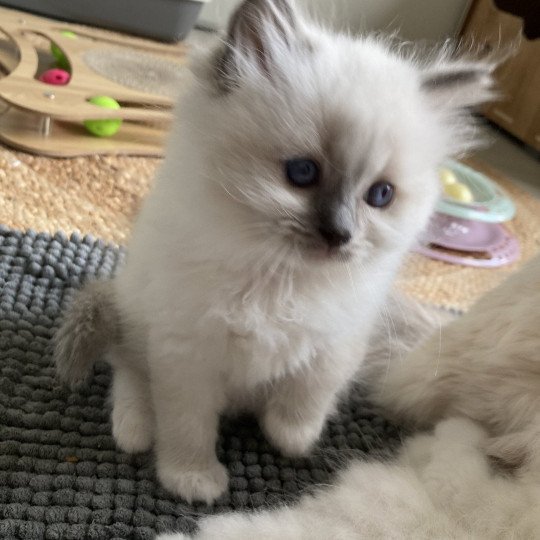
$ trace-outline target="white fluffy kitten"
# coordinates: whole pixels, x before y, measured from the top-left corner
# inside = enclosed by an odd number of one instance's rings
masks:
[[[202,520],[196,540],[301,540],[352,539],[359,538],[532,539],[540,536],[540,303],[540,257],[531,262],[475,305],[468,314],[445,327],[402,361],[384,367],[383,354],[376,359],[387,374],[382,379],[382,393],[379,398],[396,416],[428,425],[448,416],[460,416],[440,421],[432,435],[417,434],[407,442],[396,461],[389,463],[357,463],[342,474],[335,487],[304,498],[298,505],[273,511],[223,515]],[[398,327],[394,352],[409,347],[414,330],[425,330],[429,323],[410,312],[411,320],[402,319]],[[492,469],[489,457],[496,457],[506,465],[519,467],[512,475],[501,475]],[[181,533],[158,537],[173,540],[185,538]],[[472,418],[486,426],[485,430],[464,417]]]
[[[246,0],[232,17],[227,41],[210,57],[196,66],[197,83],[179,105],[178,115],[154,192],[147,200],[134,231],[125,268],[113,283],[89,285],[76,299],[57,337],[56,360],[60,375],[74,383],[107,351],[114,369],[112,434],[122,450],[136,452],[155,447],[158,477],[166,488],[186,499],[212,501],[227,489],[227,472],[214,455],[219,414],[231,406],[252,406],[268,438],[286,454],[305,454],[316,441],[339,394],[361,364],[368,336],[401,258],[427,220],[438,195],[437,166],[446,156],[469,146],[470,132],[466,108],[488,98],[492,65],[439,57],[424,66],[391,50],[389,45],[373,39],[331,34],[304,21],[288,0]]]
[[[226,514],[203,519],[193,540],[275,540],[434,539],[534,539],[540,532],[540,515],[537,508],[540,498],[540,483],[526,478],[517,479],[499,476],[491,470],[489,462],[481,448],[488,435],[470,420],[453,418],[439,424],[432,435],[418,435],[407,441],[396,460],[391,463],[357,462],[339,477],[335,486],[303,498],[298,505],[263,512]],[[178,533],[158,535],[158,540],[183,540],[191,537]]]

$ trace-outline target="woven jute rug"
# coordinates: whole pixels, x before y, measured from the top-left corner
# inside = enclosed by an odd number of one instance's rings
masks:
[[[117,244],[126,244],[131,227],[142,201],[152,185],[154,174],[161,160],[152,158],[98,156],[72,159],[55,159],[33,156],[0,147],[0,222],[18,229],[30,228],[51,233],[61,230],[66,232],[77,231],[95,236]],[[433,261],[413,253],[407,260],[399,279],[401,289],[420,301],[436,306],[456,310],[465,310],[480,296],[498,284],[540,249],[540,202],[508,180],[476,161],[474,165],[492,176],[509,192],[517,206],[517,216],[508,226],[519,238],[523,254],[519,262],[506,268],[485,270],[469,268]]]
[[[132,223],[143,199],[148,192],[159,160],[154,158],[96,156],[70,159],[56,159],[36,156],[9,150],[0,146],[0,223],[23,230],[27,228],[53,233],[57,231],[71,232],[75,231],[92,235],[117,244],[124,244],[127,240]]]
[[[152,454],[128,455],[116,450],[111,434],[107,394],[110,383],[110,371],[107,365],[97,365],[90,383],[77,392],[71,392],[56,380],[50,353],[52,336],[59,323],[59,316],[74,291],[86,280],[95,276],[105,278],[113,273],[122,253],[115,247],[89,237],[23,233],[0,227],[0,538],[28,540],[85,539],[101,540],[113,538],[152,539],[157,531],[192,531],[199,515],[236,509],[260,508],[289,501],[312,486],[329,483],[335,471],[354,457],[387,456],[399,442],[400,433],[365,402],[360,388],[354,388],[341,406],[338,415],[330,421],[317,448],[309,458],[291,460],[283,457],[267,443],[253,419],[223,420],[217,456],[227,466],[231,479],[228,493],[213,506],[189,505],[167,493],[156,483]]]

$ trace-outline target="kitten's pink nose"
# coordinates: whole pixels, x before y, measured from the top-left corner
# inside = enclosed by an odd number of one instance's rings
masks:
[[[329,247],[340,247],[346,244],[350,241],[352,237],[351,232],[347,229],[343,227],[333,226],[320,226],[318,230],[321,235],[325,240]]]

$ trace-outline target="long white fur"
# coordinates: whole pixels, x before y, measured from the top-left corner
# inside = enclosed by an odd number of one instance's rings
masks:
[[[540,498],[540,484],[532,479],[503,477],[493,472],[482,448],[488,436],[485,431],[470,420],[454,418],[441,422],[432,435],[418,435],[408,440],[397,459],[391,463],[358,462],[344,472],[333,487],[303,498],[297,505],[266,512],[225,514],[203,519],[199,531],[192,537],[197,540],[280,540],[377,539],[509,539],[536,539],[540,531],[540,516],[538,509]],[[179,533],[161,534],[157,540],[181,540],[189,537]]]
[[[488,98],[491,66],[437,58],[426,66],[392,51],[385,41],[331,34],[310,24],[297,15],[276,15],[286,1],[248,0],[238,9],[236,30],[227,43],[233,73],[216,72],[214,55],[197,66],[195,85],[178,105],[178,116],[154,190],[143,207],[130,244],[128,262],[115,282],[115,298],[126,322],[122,344],[113,350],[113,431],[118,445],[126,451],[144,451],[155,445],[158,476],[165,487],[188,500],[212,501],[227,489],[227,473],[214,454],[219,414],[230,407],[249,406],[255,410],[269,439],[286,454],[303,454],[311,448],[344,388],[361,365],[370,333],[401,259],[427,221],[438,195],[437,166],[449,155],[469,145],[469,121],[463,109]],[[312,256],[305,243],[313,238],[305,193],[288,186],[283,173],[283,160],[301,155],[323,155],[328,138],[356,173],[358,224],[342,257]],[[371,184],[383,175],[396,186],[396,200],[385,210],[367,207],[362,197]],[[477,75],[449,88],[426,88],[426,80],[447,67],[477,71]]]
[[[304,498],[295,506],[260,513],[223,515],[203,520],[194,538],[201,540],[227,539],[296,540],[383,538],[506,539],[532,539],[540,536],[540,256],[475,305],[468,314],[448,325],[401,361],[396,358],[387,368],[381,358],[371,357],[378,364],[380,400],[396,417],[426,425],[437,424],[433,434],[418,434],[408,440],[395,461],[388,463],[357,462],[340,476],[334,487]],[[409,348],[408,330],[401,329],[402,340],[397,349]],[[513,471],[504,473],[492,463],[493,458]],[[182,534],[169,534],[158,538],[173,540],[185,538]]]

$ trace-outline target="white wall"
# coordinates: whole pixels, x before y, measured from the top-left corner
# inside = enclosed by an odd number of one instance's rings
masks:
[[[453,35],[458,29],[470,0],[298,0],[307,10],[338,28],[349,28],[354,31],[377,30],[393,30],[398,29],[404,38],[416,40],[421,39],[437,40]],[[240,0],[212,0],[204,9],[200,19],[201,23],[222,27],[232,9],[238,4]]]

